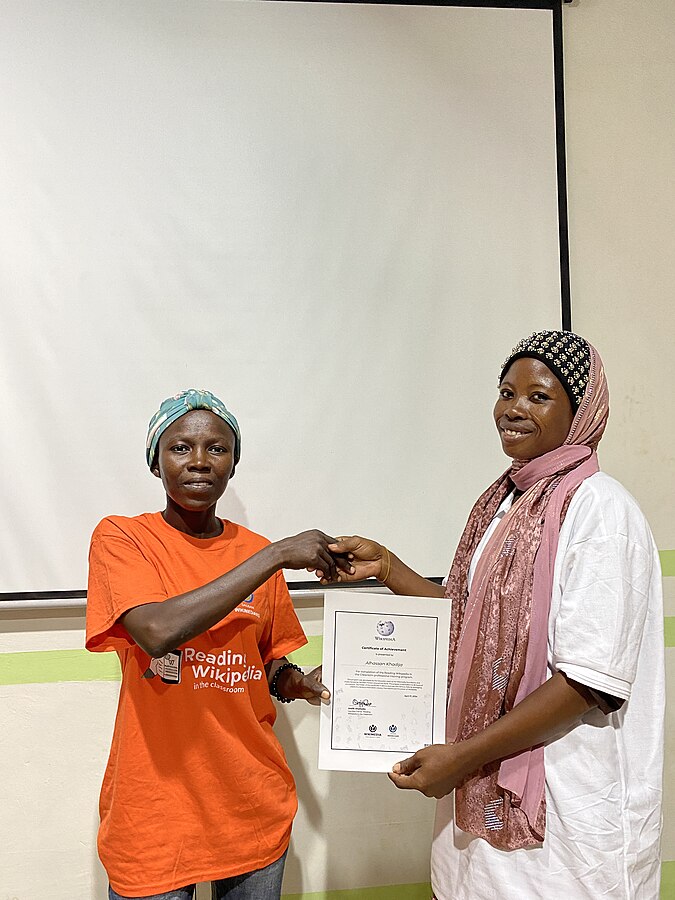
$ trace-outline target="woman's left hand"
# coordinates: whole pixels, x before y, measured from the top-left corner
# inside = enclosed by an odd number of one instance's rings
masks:
[[[319,666],[307,674],[303,674],[293,669],[288,669],[283,673],[285,677],[279,688],[281,694],[290,699],[305,699],[309,704],[319,706],[322,702],[327,705],[330,700],[330,693],[321,680],[323,667]]]
[[[320,706],[322,702],[327,705],[330,701],[330,693],[327,687],[321,682],[322,674],[322,667],[319,666],[303,677],[302,683],[303,689],[307,692],[300,695],[311,705]]]
[[[451,793],[467,775],[466,766],[461,759],[456,744],[434,744],[417,751],[414,755],[396,764],[388,777],[399,789],[414,789],[429,797],[439,799]]]

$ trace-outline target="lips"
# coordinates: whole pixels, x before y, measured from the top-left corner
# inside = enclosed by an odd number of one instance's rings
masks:
[[[521,427],[512,425],[508,425],[500,423],[499,426],[500,436],[506,441],[518,441],[527,437],[534,433],[529,429],[525,429]]]

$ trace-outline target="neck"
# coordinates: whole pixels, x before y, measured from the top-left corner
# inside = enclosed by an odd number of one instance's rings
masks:
[[[167,497],[167,505],[162,515],[167,524],[179,531],[192,537],[206,539],[219,536],[223,530],[222,522],[215,514],[215,505],[206,510],[190,511],[176,505],[171,499]]]

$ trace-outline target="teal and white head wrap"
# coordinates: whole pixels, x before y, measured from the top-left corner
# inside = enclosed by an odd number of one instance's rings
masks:
[[[152,467],[160,438],[163,432],[178,419],[192,410],[202,409],[210,411],[224,420],[235,434],[234,465],[239,462],[241,449],[241,438],[239,426],[235,417],[225,406],[220,399],[208,391],[195,389],[189,389],[164,400],[149,422],[146,444],[146,458],[148,466]]]

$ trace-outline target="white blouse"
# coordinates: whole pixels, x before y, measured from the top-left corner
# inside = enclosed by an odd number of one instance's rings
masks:
[[[547,819],[545,842],[537,847],[513,851],[496,850],[486,842],[460,831],[454,824],[454,794],[438,802],[432,856],[432,882],[437,900],[559,900],[634,900],[655,900],[659,897],[661,809],[665,699],[663,615],[659,559],[650,529],[636,502],[618,482],[600,471],[584,481],[573,497],[561,530],[555,566],[548,639],[549,676],[558,671],[592,688],[626,700],[621,709],[608,715],[597,709],[589,711],[578,725],[545,747]],[[472,560],[471,573],[485,544],[485,539]],[[502,516],[513,500],[509,497],[498,511]]]

